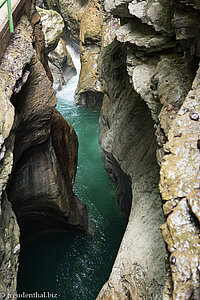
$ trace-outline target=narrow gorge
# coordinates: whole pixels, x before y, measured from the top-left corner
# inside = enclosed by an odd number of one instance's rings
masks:
[[[8,40],[8,32],[0,35],[0,201],[0,295],[1,299],[44,298],[66,300],[140,300],[199,300],[200,296],[200,113],[200,3],[196,0],[171,1],[167,0],[82,0],[36,0],[26,2],[18,11],[19,17],[13,12],[15,30]]]

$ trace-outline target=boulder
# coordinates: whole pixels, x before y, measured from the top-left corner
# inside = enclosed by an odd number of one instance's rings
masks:
[[[41,17],[42,27],[45,37],[45,45],[47,54],[55,49],[58,44],[61,35],[64,27],[64,23],[63,19],[61,15],[55,11],[51,10],[47,10],[37,7],[37,11],[38,11]]]

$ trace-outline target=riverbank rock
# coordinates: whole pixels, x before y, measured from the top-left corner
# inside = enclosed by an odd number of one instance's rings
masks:
[[[104,47],[110,43],[115,37],[115,30],[118,26],[118,20],[104,13],[102,4],[97,1],[89,1],[87,8],[84,13],[81,20],[80,29],[80,48],[81,66],[81,70],[78,84],[75,97],[77,104],[86,106],[90,106],[101,107],[103,98],[103,91],[102,86],[99,80],[98,63],[98,59],[100,54]]]
[[[61,37],[55,50],[49,53],[48,57],[50,69],[53,75],[54,85],[55,90],[61,90],[63,85],[66,85],[69,80],[74,76],[77,74],[76,69],[73,62],[70,54],[66,47],[65,43]]]
[[[87,209],[86,205],[81,202],[73,193],[73,187],[75,180],[77,170],[78,156],[78,138],[72,125],[64,119],[60,113],[56,109],[53,114],[51,129],[52,144],[54,148],[65,183],[67,190],[68,199],[70,206],[70,212],[68,222],[70,224],[81,230],[87,231],[88,227],[88,216]]]
[[[125,233],[114,265],[109,279],[99,294],[98,299],[137,299],[141,298],[152,299],[160,299],[164,285],[165,263],[165,247],[160,230],[160,227],[164,220],[161,205],[161,201],[158,188],[159,174],[155,153],[156,147],[156,140],[154,134],[154,124],[147,106],[130,83],[126,69],[126,48],[118,42],[115,41],[109,46],[105,48],[100,63],[101,74],[104,90],[106,93],[103,103],[100,120],[101,131],[100,140],[100,144],[104,151],[112,154],[125,174],[131,178],[132,186],[132,199],[131,210],[127,228]]]
[[[16,90],[15,94],[12,98],[12,102],[15,108],[15,121],[10,139],[14,140],[14,168],[8,189],[8,197],[11,202],[21,229],[22,238],[45,231],[54,230],[62,230],[72,226],[82,230],[87,230],[87,210],[85,206],[81,204],[72,191],[73,182],[75,178],[77,163],[77,139],[72,125],[68,131],[61,116],[56,119],[58,134],[57,139],[55,138],[56,134],[52,129],[55,111],[55,106],[57,102],[51,81],[49,80],[42,64],[33,49],[31,59],[28,66],[22,72],[29,75],[21,90]],[[50,132],[52,132],[54,137],[53,141],[59,156],[59,161],[51,143]],[[63,139],[61,144],[57,143],[59,135],[60,131]],[[68,164],[64,169],[62,159],[66,160],[68,156]],[[72,169],[71,165],[73,165],[73,177],[72,174]]]
[[[0,99],[0,215],[0,268],[1,272],[0,279],[0,292],[6,300],[10,298],[9,294],[16,294],[16,286],[18,266],[18,257],[20,248],[19,237],[19,229],[16,217],[20,225],[20,229],[23,239],[41,231],[55,230],[59,228],[76,228],[83,231],[87,230],[87,209],[77,198],[72,191],[73,182],[66,184],[68,179],[73,181],[76,173],[76,152],[77,142],[72,128],[68,131],[63,129],[63,134],[69,134],[69,142],[63,149],[69,145],[68,156],[72,161],[68,172],[70,175],[67,180],[62,173],[55,151],[51,143],[50,131],[56,103],[57,102],[50,78],[50,74],[45,56],[43,34],[41,30],[40,18],[33,5],[30,21],[25,14],[21,17],[5,53],[0,65],[1,80],[0,85],[1,94]],[[60,117],[61,129],[63,122]],[[10,200],[14,204],[11,208]]]
[[[104,50],[100,60],[99,67],[104,93],[100,122],[101,131],[100,140],[101,147],[107,152],[114,157],[125,174],[131,177],[132,185],[132,206],[126,231],[109,279],[100,292],[97,299],[173,299],[199,299],[199,245],[197,241],[199,233],[199,216],[198,212],[199,200],[199,109],[199,36],[197,32],[199,25],[199,8],[197,4],[184,1],[175,3],[159,1],[115,1],[105,0],[104,4],[106,11],[120,18],[121,24],[116,34],[118,43],[114,42]],[[168,257],[160,233],[160,226],[169,252]],[[148,239],[156,241],[152,244],[146,243]],[[160,167],[160,176],[156,163],[156,159]],[[155,245],[159,245],[159,249],[154,249]],[[129,84],[124,81],[127,76]],[[142,242],[147,233],[145,243]],[[161,208],[162,203],[164,215]]]
[[[48,10],[42,9],[38,7],[37,9],[41,17],[42,29],[44,33],[45,39],[45,48],[48,55],[48,60],[50,69],[53,76],[54,90],[61,90],[62,86],[67,84],[68,81],[76,74],[76,70],[73,63],[71,56],[66,47],[65,43],[61,37],[63,30],[64,26],[64,22],[62,16],[57,12],[52,10]]]
[[[51,231],[65,230],[70,228],[70,226],[76,226],[77,229],[83,230],[87,230],[87,211],[86,206],[79,201],[73,193],[71,188],[70,183],[66,184],[70,178],[65,178],[58,160],[50,138],[45,142],[30,149],[24,152],[12,173],[11,183],[8,190],[9,199],[17,216],[18,223],[20,227],[21,235],[22,239],[35,234]]]
[[[51,134],[53,146],[54,148],[62,170],[62,172],[66,181],[70,186],[71,190],[75,181],[78,159],[78,138],[72,125],[62,117],[62,115],[56,110],[54,110],[51,128]]]
[[[15,89],[19,89],[23,84],[22,77],[26,81],[23,75],[23,70],[30,61],[33,55],[32,42],[32,29],[27,19],[27,17],[23,16],[20,23],[15,30],[15,35],[11,41],[4,55],[0,65],[1,80],[0,85],[1,94],[0,99],[0,181],[0,251],[0,293],[5,294],[5,299],[8,299],[8,293],[16,293],[16,281],[18,269],[18,258],[20,246],[19,243],[19,229],[15,215],[9,202],[5,190],[12,170],[13,162],[13,155],[14,139],[10,138],[15,116],[15,109],[11,102],[11,98]]]

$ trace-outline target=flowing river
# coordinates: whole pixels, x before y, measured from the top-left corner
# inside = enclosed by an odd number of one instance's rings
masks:
[[[76,106],[74,102],[74,95],[78,80],[78,74],[76,74],[61,91],[57,93],[58,103],[57,108],[61,113],[74,127],[79,139],[79,152],[78,167],[74,191],[81,201],[86,203],[93,226],[94,235],[87,235],[75,232],[57,233],[46,234],[33,239],[22,246],[20,257],[20,264],[18,280],[18,293],[36,293],[49,292],[49,298],[53,299],[52,293],[57,294],[57,299],[62,300],[94,300],[102,286],[107,280],[111,271],[125,228],[125,225],[118,206],[115,195],[115,189],[110,179],[107,175],[104,168],[104,158],[99,146],[98,140],[99,134],[99,111],[95,109]],[[72,49],[69,49],[79,74],[80,66],[79,57],[76,56]],[[36,299],[35,296],[31,299]]]

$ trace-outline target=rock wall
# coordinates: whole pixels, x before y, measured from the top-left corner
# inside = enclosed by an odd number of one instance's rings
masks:
[[[1,91],[0,102],[1,106],[0,115],[0,190],[0,202],[1,206],[0,213],[0,237],[1,241],[0,264],[1,275],[0,276],[0,291],[5,297],[5,299],[8,299],[7,294],[16,292],[16,279],[18,267],[18,256],[20,247],[19,244],[19,229],[14,212],[13,211],[11,205],[8,201],[6,192],[5,192],[9,176],[12,170],[13,160],[14,139],[10,134],[14,122],[15,112],[14,107],[11,103],[10,100],[17,83],[18,82],[20,87],[21,77],[25,80],[26,76],[23,76],[23,69],[30,61],[33,54],[32,45],[32,30],[26,17],[23,17],[20,24],[16,29],[15,38],[12,39],[5,53],[0,66],[1,81],[0,86]],[[15,64],[15,59],[18,59],[19,63]]]
[[[109,46],[104,50],[101,60],[101,75],[103,79],[103,85],[106,94],[103,103],[100,120],[101,135],[100,138],[100,144],[104,151],[112,154],[122,169],[124,173],[131,177],[132,185],[132,206],[126,231],[124,236],[109,280],[101,291],[97,299],[160,299],[164,283],[165,265],[165,247],[159,227],[164,221],[161,206],[161,201],[158,188],[159,174],[155,153],[156,149],[156,143],[154,133],[154,126],[149,109],[141,97],[137,94],[129,80],[126,68],[126,48],[116,41]]]
[[[50,69],[53,76],[53,85],[55,90],[61,90],[63,85],[67,84],[68,81],[77,73],[75,68],[70,54],[67,49],[64,41],[61,37],[64,27],[64,22],[62,16],[58,12],[51,10],[47,10],[37,7],[37,10],[41,18],[42,25],[42,29],[44,33],[45,41],[45,52],[47,55]]]
[[[199,299],[200,295],[199,264],[199,245],[198,241],[199,231],[199,135],[200,131],[199,118],[199,33],[199,5],[195,2],[177,1],[173,3],[169,1],[120,1],[104,0],[105,11],[120,19],[121,26],[116,33],[116,40],[104,50],[99,63],[100,76],[104,91],[104,97],[100,121],[101,131],[100,142],[103,149],[112,155],[125,173],[131,177],[132,183],[132,206],[128,224],[119,252],[109,279],[100,292],[97,299]],[[161,236],[160,225],[163,237],[167,247],[167,253]],[[160,166],[160,176],[157,164]],[[163,203],[163,213],[161,208]]]
[[[63,86],[67,84],[70,79],[77,74],[77,72],[73,62],[70,54],[66,47],[64,40],[61,37],[55,50],[49,53],[48,57],[49,63],[50,68],[53,75],[54,83],[54,88],[57,92],[57,90],[61,90]]]
[[[98,1],[90,0],[83,14],[80,25],[80,47],[81,69],[77,88],[75,97],[77,104],[86,106],[90,106],[101,107],[103,98],[103,91],[102,86],[99,80],[98,63],[98,59],[101,52],[104,47],[110,43],[114,39],[115,35],[115,30],[118,25],[118,20],[107,14],[103,10],[102,3]]]
[[[56,10],[61,14],[65,23],[68,35],[64,34],[63,37],[67,44],[72,44],[75,49],[80,49],[81,70],[78,84],[75,97],[76,103],[80,105],[101,107],[103,98],[103,92],[101,84],[99,81],[99,75],[97,67],[98,61],[98,57],[104,47],[110,43],[115,38],[115,30],[118,26],[118,19],[113,18],[111,15],[104,12],[102,2],[96,0],[82,1],[53,0],[47,0],[48,8]]]
[[[49,9],[55,10],[59,12],[63,18],[65,23],[66,31],[66,35],[67,42],[74,44],[74,46],[78,44],[79,42],[80,25],[81,19],[85,10],[87,6],[88,1],[86,0],[78,0],[74,1],[68,0],[45,0],[46,3]]]
[[[72,189],[76,173],[78,144],[76,135],[73,128],[55,111],[56,99],[51,80],[52,79],[45,52],[44,36],[39,15],[34,8],[34,0],[30,20],[24,14],[18,25],[0,64],[0,72],[1,76],[0,89],[0,198],[0,268],[1,272],[0,279],[0,291],[5,299],[9,299],[9,293],[16,293],[16,280],[18,268],[18,257],[20,248],[19,237],[19,223],[22,238],[44,231],[65,229],[71,227],[81,230],[87,230],[87,209],[77,198],[73,193]],[[69,164],[63,167],[63,160]]]

